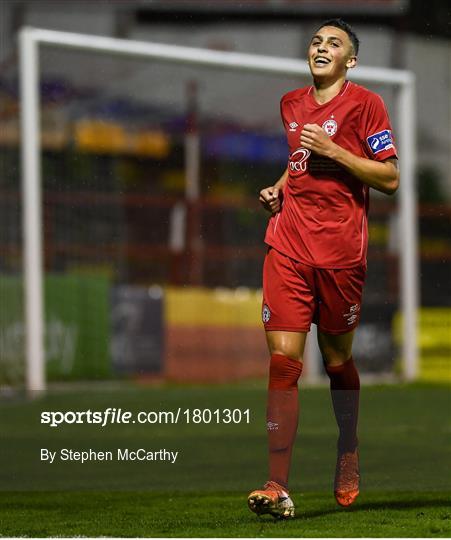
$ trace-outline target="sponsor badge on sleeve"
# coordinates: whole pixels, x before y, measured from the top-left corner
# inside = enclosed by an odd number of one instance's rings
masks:
[[[394,148],[392,136],[390,130],[385,130],[378,132],[367,137],[367,142],[374,155],[384,150],[388,150],[389,149]]]

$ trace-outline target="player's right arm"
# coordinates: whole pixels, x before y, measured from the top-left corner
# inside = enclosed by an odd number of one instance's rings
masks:
[[[265,188],[261,190],[259,196],[259,200],[263,207],[267,210],[274,214],[280,211],[282,206],[282,198],[283,188],[287,180],[288,176],[288,167],[284,172],[277,182],[272,186]]]

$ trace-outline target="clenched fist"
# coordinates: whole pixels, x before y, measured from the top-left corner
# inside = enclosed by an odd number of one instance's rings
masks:
[[[301,133],[300,142],[303,147],[325,157],[332,157],[332,153],[336,145],[331,140],[324,130],[318,124],[305,124]]]
[[[281,210],[282,205],[283,191],[276,187],[272,186],[261,190],[259,196],[259,200],[263,207],[274,214]]]

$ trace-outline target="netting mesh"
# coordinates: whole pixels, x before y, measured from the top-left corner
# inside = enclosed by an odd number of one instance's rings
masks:
[[[205,334],[214,342],[226,343],[230,333],[249,328],[254,332],[260,326],[258,300],[252,315],[242,317],[240,303],[219,324],[209,325],[208,313],[196,324],[196,311],[214,309],[215,304],[191,303],[181,323],[165,305],[165,289],[213,291],[218,288],[247,290],[251,296],[261,287],[261,268],[265,250],[263,239],[267,216],[258,206],[258,191],[278,179],[286,166],[287,148],[279,113],[279,98],[286,92],[308,82],[302,79],[174,65],[43,47],[41,54],[41,117],[44,257],[45,267],[47,374],[51,378],[101,378],[127,374],[164,374],[168,363],[175,374],[172,340],[181,340],[180,329],[190,327],[200,352],[205,345]],[[1,139],[0,284],[2,297],[0,319],[2,357],[0,374],[2,382],[21,376],[23,361],[23,317],[21,263],[20,187],[17,118],[18,105],[16,77],[12,73],[2,91],[11,101],[6,113],[10,135]],[[391,249],[397,200],[375,198],[371,207],[369,265],[362,324],[356,345],[362,369],[372,372],[393,371],[395,352],[391,329],[393,315],[398,305],[397,254]],[[186,199],[187,161],[197,158],[188,156],[188,138],[198,144],[200,199],[192,201]],[[143,343],[132,359],[117,358],[120,339]],[[372,87],[383,94],[394,116],[390,91]],[[259,345],[254,354],[263,354]]]
[[[0,85],[0,148],[0,383],[6,383],[12,385],[20,384],[24,378],[24,336],[23,313],[22,252],[22,231],[21,194],[19,173],[20,169],[20,157],[18,145],[18,132],[19,110],[17,101],[12,88],[8,83],[8,79],[3,79]]]

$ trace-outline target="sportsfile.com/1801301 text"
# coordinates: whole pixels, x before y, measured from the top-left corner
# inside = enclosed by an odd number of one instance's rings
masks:
[[[172,411],[142,411],[135,413],[130,411],[112,407],[101,411],[93,411],[89,409],[84,411],[41,411],[40,423],[54,427],[73,424],[95,424],[101,427],[114,424],[184,424],[231,424],[250,423],[250,409],[229,408],[215,409],[185,408],[180,407]]]

